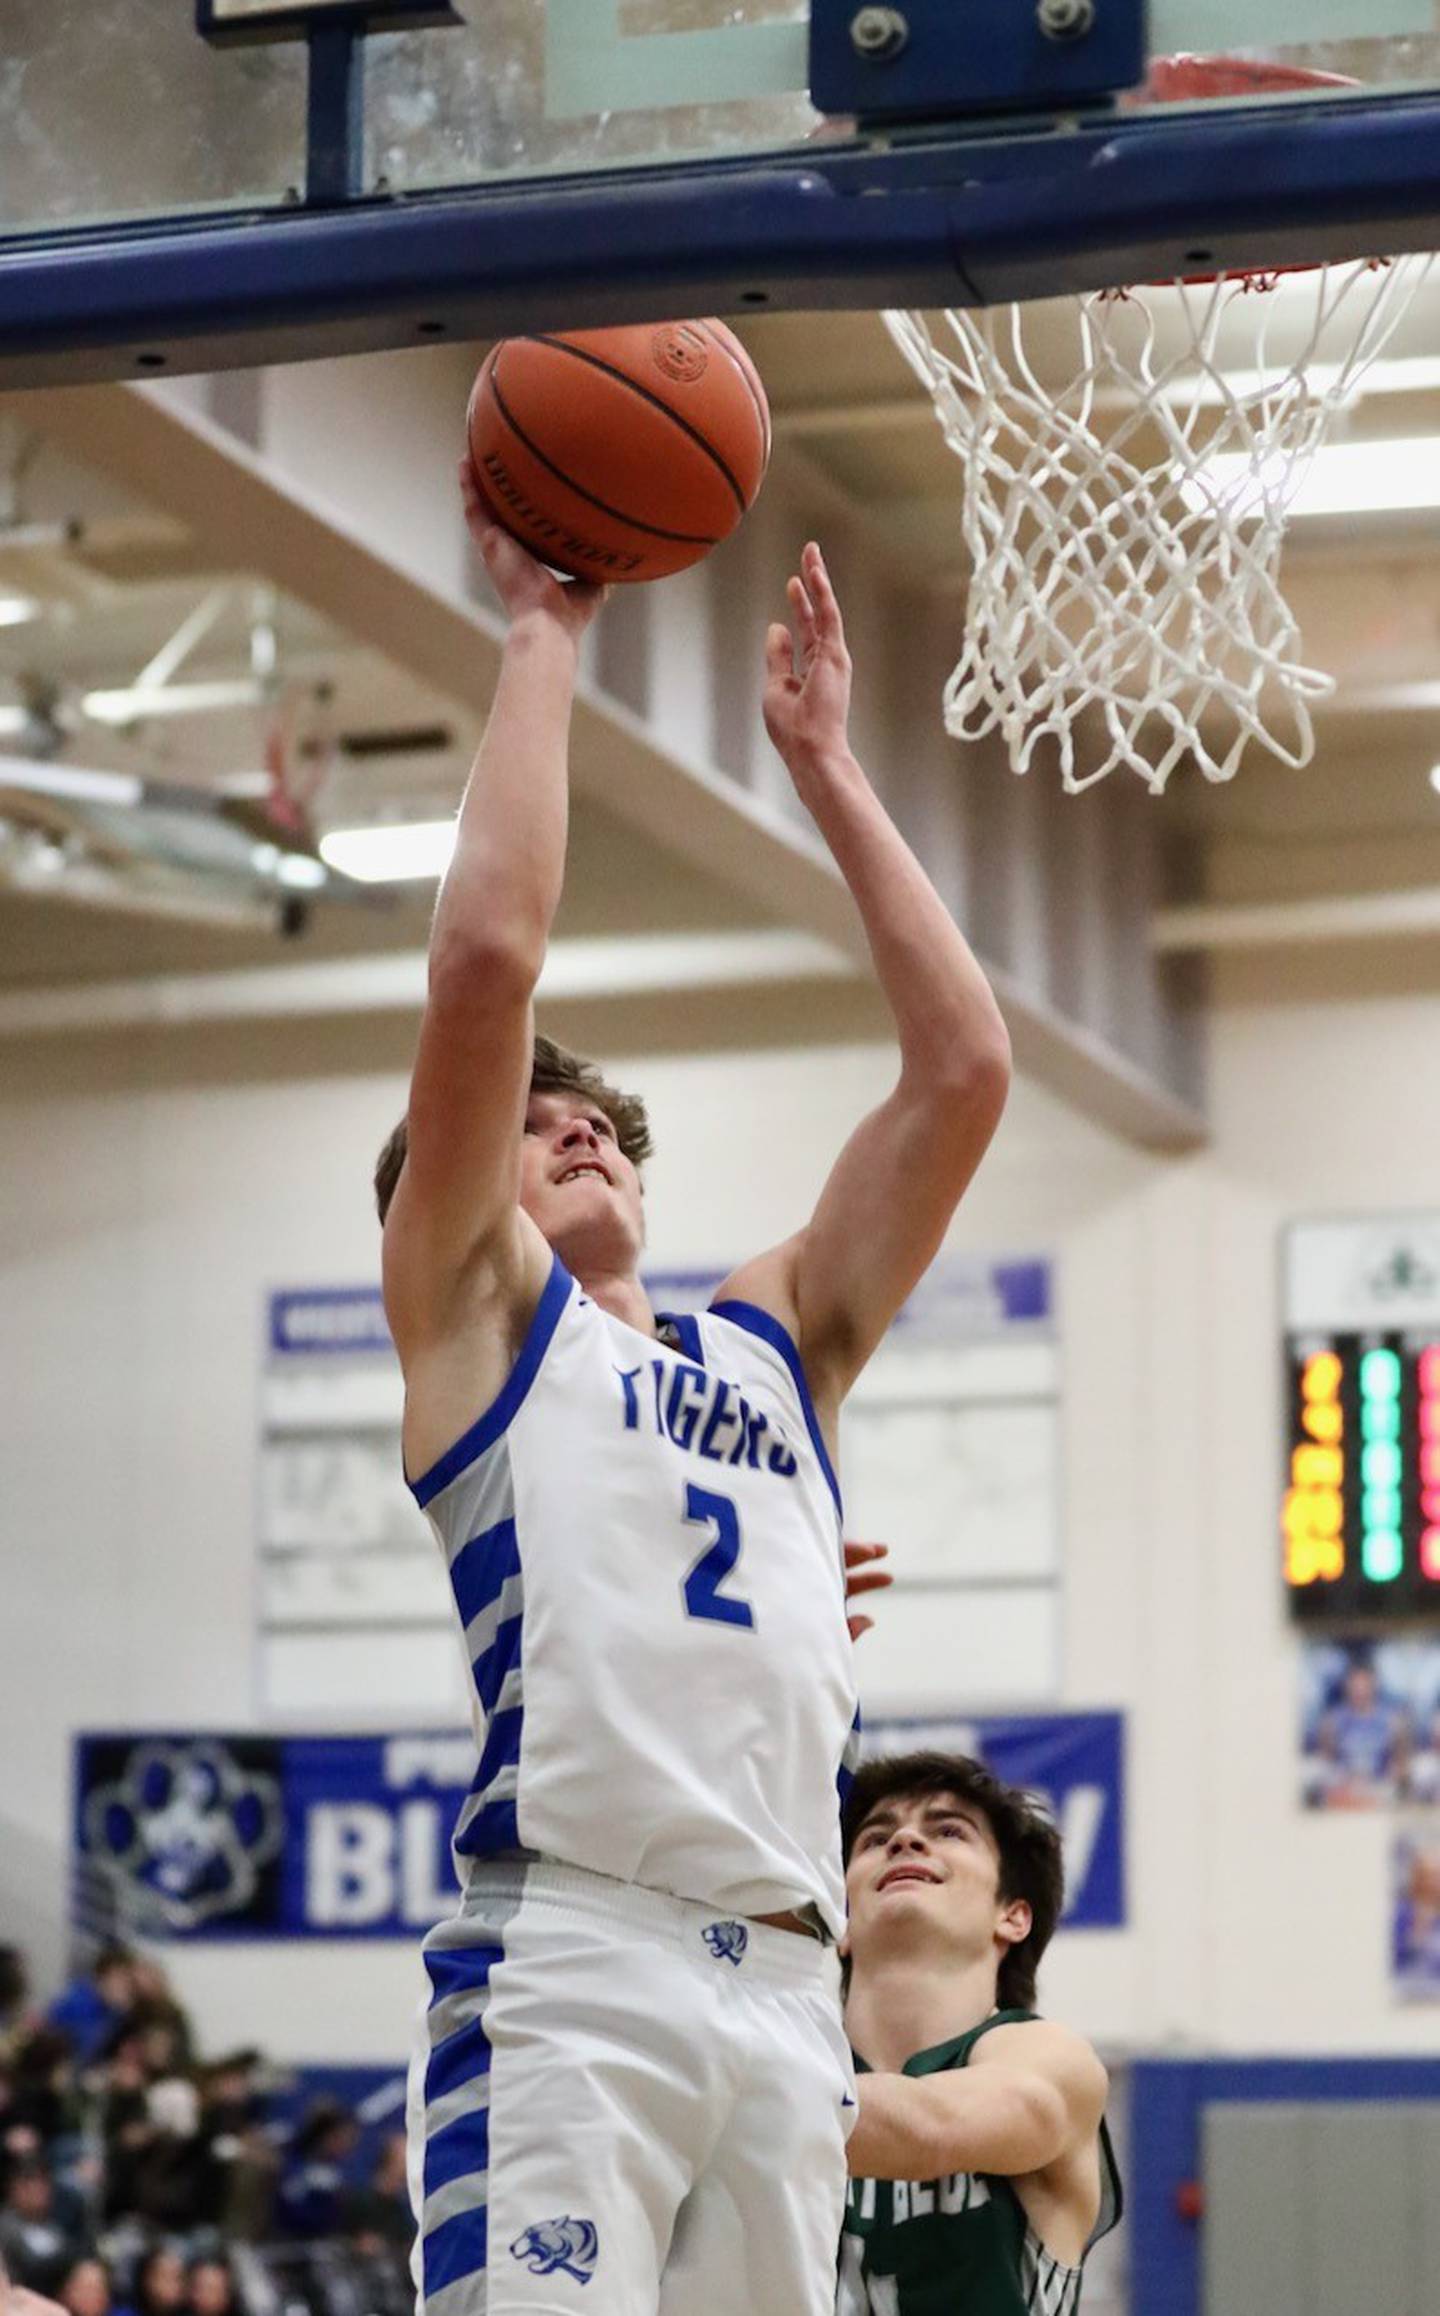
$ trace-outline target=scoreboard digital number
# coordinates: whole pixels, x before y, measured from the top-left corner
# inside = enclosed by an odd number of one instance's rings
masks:
[[[1294,1225],[1287,1234],[1282,1265],[1286,1322],[1286,1476],[1281,1515],[1283,1577],[1295,1617],[1306,1622],[1440,1619],[1440,1215]]]
[[[1290,1440],[1288,1485],[1283,1506],[1284,1572],[1298,1615],[1440,1615],[1440,1337],[1349,1335],[1293,1340],[1290,1346]]]

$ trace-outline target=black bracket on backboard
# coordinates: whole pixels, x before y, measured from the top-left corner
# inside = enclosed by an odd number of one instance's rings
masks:
[[[810,100],[822,113],[868,121],[941,120],[999,112],[1021,114],[1102,105],[1143,80],[1147,61],[1148,0],[895,0],[893,5],[869,5],[866,0],[810,0]]]
[[[463,20],[448,0],[196,0],[196,30],[214,46],[257,45],[304,38],[309,48],[305,206],[320,207],[349,202],[363,194],[364,41],[372,33],[462,25]]]

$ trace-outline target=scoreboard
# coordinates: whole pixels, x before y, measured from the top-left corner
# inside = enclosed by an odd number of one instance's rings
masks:
[[[1308,1622],[1440,1618],[1440,1215],[1366,1221],[1297,1223],[1286,1233],[1282,1264],[1286,1328],[1286,1478],[1281,1519],[1283,1575],[1295,1617]]]

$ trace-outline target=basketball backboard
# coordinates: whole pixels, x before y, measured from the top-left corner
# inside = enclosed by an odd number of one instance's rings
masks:
[[[716,310],[1000,301],[1182,271],[1199,248],[1227,266],[1399,251],[1440,244],[1440,0],[1150,0],[897,0],[459,0],[61,0],[9,0],[0,88],[0,383],[134,376],[550,325]],[[1195,50],[1344,77],[1297,91],[1253,70],[1200,106],[1152,73],[1156,60]]]

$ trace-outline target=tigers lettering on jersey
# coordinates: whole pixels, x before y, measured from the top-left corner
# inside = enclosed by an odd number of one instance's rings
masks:
[[[709,1461],[795,1478],[799,1459],[776,1423],[751,1405],[732,1382],[696,1367],[655,1359],[631,1369],[615,1368],[622,1394],[624,1429],[634,1431],[650,1426],[684,1453],[694,1453]]]
[[[458,1865],[522,1851],[704,1903],[718,1922],[812,1907],[835,1938],[845,1924],[837,1803],[859,1755],[853,1657],[846,1619],[839,1490],[795,1341],[771,1314],[738,1300],[641,1330],[595,1304],[557,1258],[509,1377],[489,1407],[414,1486],[444,1553],[482,1734],[479,1765],[453,1834]]]

